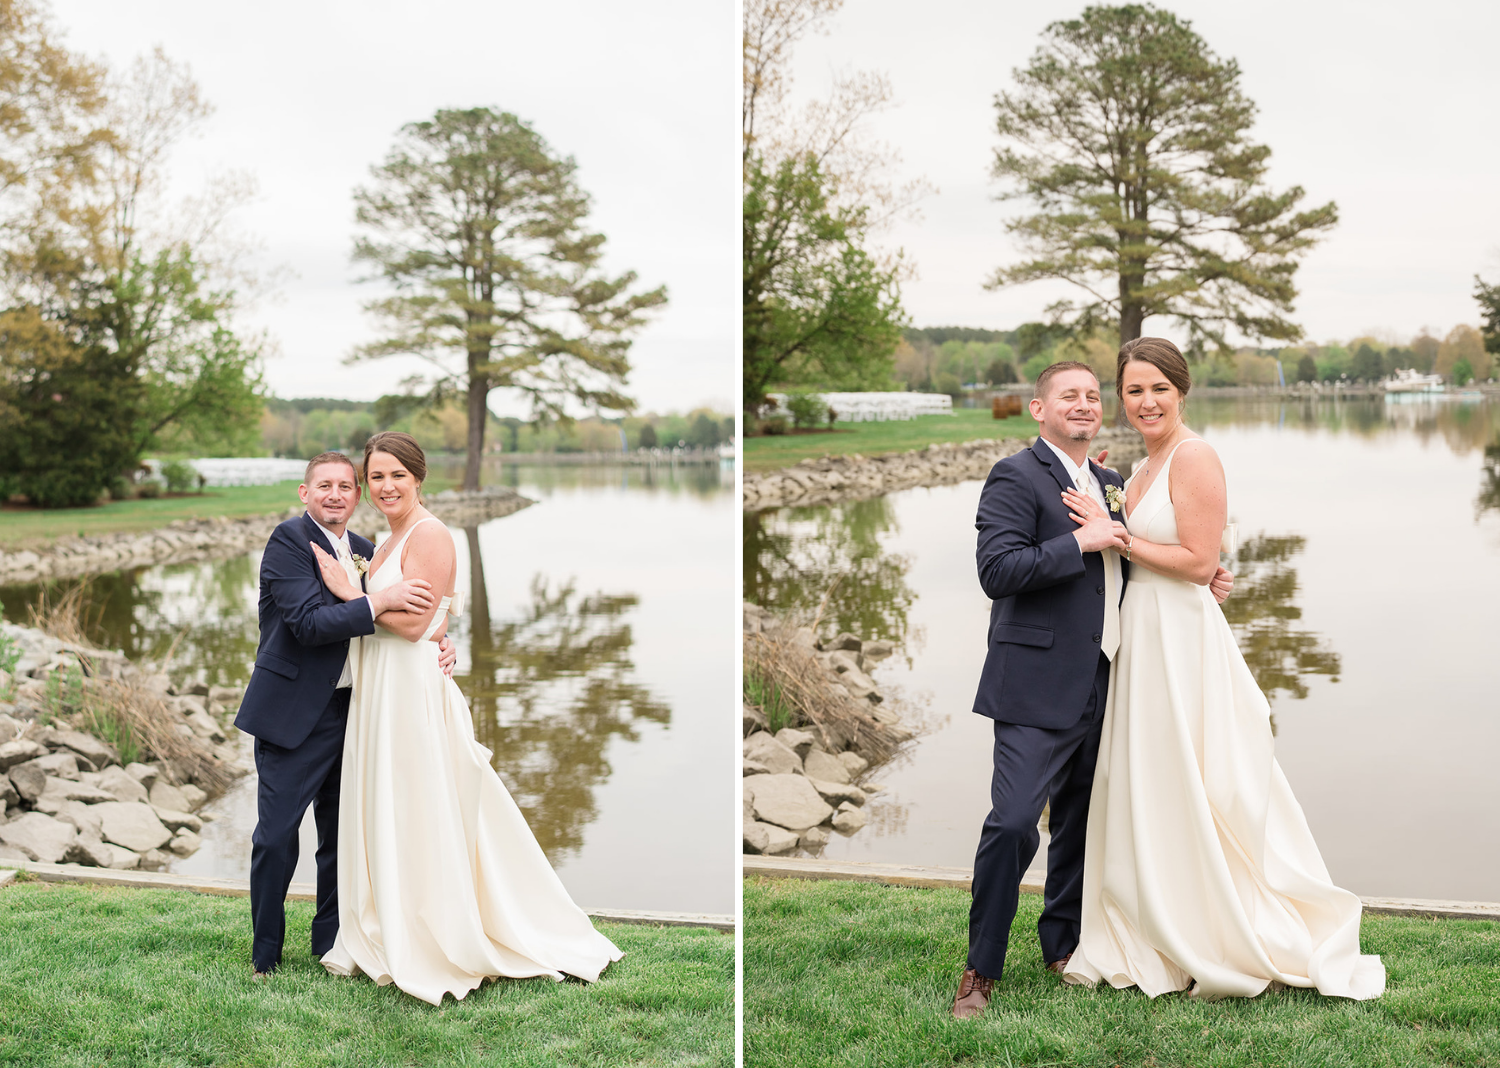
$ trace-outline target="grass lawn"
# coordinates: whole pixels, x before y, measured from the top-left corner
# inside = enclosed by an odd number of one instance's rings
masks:
[[[968,893],[951,890],[921,890],[845,882],[749,879],[744,883],[744,1050],[746,1066],[882,1065],[1073,1066],[1260,1068],[1281,1065],[1413,1068],[1432,1065],[1500,1066],[1500,922],[1365,917],[1362,928],[1363,951],[1381,954],[1388,971],[1388,990],[1380,999],[1358,1003],[1291,989],[1254,998],[1200,1003],[1178,994],[1151,1000],[1136,991],[1064,986],[1042,966],[1035,929],[1042,898],[1022,894],[1004,977],[984,1015],[961,1023],[950,1016],[950,1005],[966,957]]]
[[[176,520],[208,516],[242,517],[279,512],[299,503],[296,480],[271,485],[219,488],[180,497],[115,501],[95,507],[51,510],[9,507],[0,509],[0,548],[8,550],[37,547],[65,537],[159,529]]]
[[[359,1066],[733,1065],[733,936],[716,930],[599,925],[627,955],[591,986],[572,980],[499,980],[438,1008],[364,978],[332,978],[308,953],[312,904],[290,904],[285,957],[279,971],[261,984],[251,981],[249,899],[210,897],[175,891],[80,887],[32,882],[0,888],[0,1065],[55,1066]]]
[[[828,454],[860,454],[868,456],[917,449],[932,443],[964,442],[984,438],[1035,438],[1037,423],[1027,414],[996,421],[988,408],[959,409],[952,415],[921,416],[910,420],[838,424],[834,432],[748,437],[743,440],[744,469],[748,472],[762,472],[790,466],[803,459]]]

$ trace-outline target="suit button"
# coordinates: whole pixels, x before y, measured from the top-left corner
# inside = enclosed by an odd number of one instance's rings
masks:
[[[1096,643],[1101,642],[1102,636],[1099,634],[1094,634],[1091,639]]]
[[[337,682],[337,679],[331,676],[328,680],[330,686],[335,686]],[[1094,640],[1099,640],[1097,635]]]
[[[1105,595],[1105,588],[1102,586],[1096,588],[1096,593],[1100,595]]]

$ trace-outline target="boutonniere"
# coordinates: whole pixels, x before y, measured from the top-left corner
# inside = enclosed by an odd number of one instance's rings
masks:
[[[1112,484],[1105,486],[1105,497],[1111,512],[1120,512],[1125,504],[1125,494],[1120,488]]]
[[[363,576],[368,573],[369,565],[369,561],[362,556],[356,553],[351,553],[352,560],[359,575]]]

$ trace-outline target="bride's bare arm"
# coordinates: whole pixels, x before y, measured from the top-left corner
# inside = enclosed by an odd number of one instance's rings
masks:
[[[411,533],[402,549],[401,573],[406,579],[424,581],[432,590],[446,590],[452,577],[455,558],[454,542],[442,523],[423,523]],[[408,641],[415,642],[421,638],[436,611],[436,600],[430,606],[420,611],[389,611],[380,613],[375,620],[377,625]],[[446,620],[433,636],[433,640],[439,640],[446,632]]]
[[[1129,558],[1132,565],[1139,564],[1154,572],[1200,585],[1208,585],[1218,572],[1220,544],[1227,517],[1227,498],[1225,476],[1216,451],[1199,439],[1191,439],[1178,446],[1168,473],[1170,496],[1174,507],[1180,545],[1155,544],[1136,536],[1131,542]]]

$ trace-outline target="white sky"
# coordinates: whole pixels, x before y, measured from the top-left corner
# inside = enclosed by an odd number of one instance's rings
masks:
[[[1493,43],[1500,38],[1500,5],[1488,0],[1411,3],[1265,0],[1252,4],[1184,0],[1160,5],[1187,19],[1219,55],[1239,60],[1243,89],[1261,110],[1251,136],[1272,148],[1269,178],[1274,189],[1303,185],[1308,206],[1336,200],[1342,222],[1302,263],[1295,317],[1312,340],[1344,339],[1381,328],[1406,338],[1425,325],[1441,334],[1460,322],[1479,323],[1471,276],[1500,280],[1500,143],[1495,134],[1500,75]],[[900,224],[881,239],[914,257],[921,276],[903,289],[903,301],[917,326],[960,325],[1005,329],[1042,317],[1043,308],[1068,288],[1059,282],[989,293],[980,287],[994,267],[1021,258],[1001,224],[1020,204],[994,202],[989,172],[995,146],[993,97],[1030,58],[1047,23],[1079,16],[1085,0],[1015,2],[848,0],[823,37],[806,37],[796,53],[796,93],[822,96],[835,70],[882,70],[890,76],[900,106],[869,121],[869,133],[903,151],[905,176],[923,175],[941,190],[921,204],[922,221]],[[1146,332],[1180,337],[1166,319],[1147,319]]]
[[[265,243],[264,264],[293,270],[277,302],[262,304],[248,321],[267,327],[282,351],[267,363],[267,380],[276,395],[374,399],[423,364],[398,358],[346,367],[341,358],[374,332],[360,305],[380,292],[379,284],[359,284],[350,257],[354,230],[352,190],[386,154],[399,127],[447,107],[493,106],[529,121],[557,153],[575,157],[580,185],[595,198],[591,225],[607,236],[605,269],[637,271],[644,289],[666,283],[671,305],[637,336],[628,391],[648,410],[685,410],[706,402],[727,411],[738,392],[738,21],[729,0],[653,0],[649,3],[429,3],[264,1],[251,5],[155,0],[150,3],[54,0],[52,11],[69,47],[122,68],[159,43],[177,62],[187,62],[216,111],[201,137],[174,156],[173,181],[190,192],[211,172],[242,168],[256,175],[261,196],[238,217],[243,229]],[[496,390],[490,406],[502,414],[525,414],[516,401]]]

